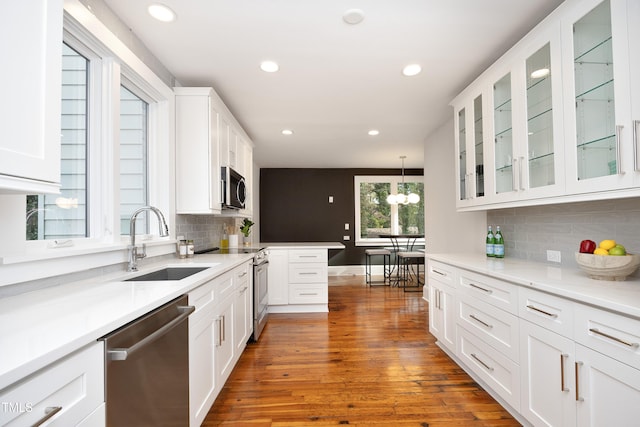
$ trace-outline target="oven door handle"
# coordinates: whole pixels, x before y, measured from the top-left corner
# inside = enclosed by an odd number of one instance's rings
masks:
[[[175,318],[144,338],[139,341],[130,347],[126,348],[119,348],[107,349],[107,359],[113,361],[123,361],[127,359],[127,357],[166,334],[172,329],[187,318],[191,313],[195,311],[195,306],[177,306],[178,311],[180,314]]]

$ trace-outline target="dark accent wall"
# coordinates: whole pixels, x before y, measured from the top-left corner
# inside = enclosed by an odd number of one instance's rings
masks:
[[[401,169],[264,169],[260,170],[260,242],[342,242],[345,246],[345,250],[330,250],[329,265],[364,265],[364,247],[355,247],[355,225],[354,176],[373,175],[401,175]],[[405,169],[405,175],[423,175],[423,169]],[[351,230],[344,230],[345,223],[349,223]],[[345,235],[351,236],[349,241],[342,240]],[[333,196],[333,203],[329,203],[329,196]]]

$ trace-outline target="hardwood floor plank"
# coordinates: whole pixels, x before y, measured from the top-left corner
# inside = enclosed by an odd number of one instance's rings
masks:
[[[259,342],[249,344],[207,416],[202,426],[295,427],[348,425],[352,426],[483,427],[508,427],[520,425],[435,344],[435,340],[428,332],[428,305],[419,293],[405,293],[400,289],[383,286],[366,287],[359,277],[350,280],[340,279],[339,286],[329,286],[329,313],[295,314],[272,314]]]

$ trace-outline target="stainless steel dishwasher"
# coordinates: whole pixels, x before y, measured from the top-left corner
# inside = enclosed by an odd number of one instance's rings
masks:
[[[187,306],[187,296],[182,296],[137,319],[102,338],[105,342],[106,354],[106,418],[108,427],[151,426],[170,426],[183,427],[189,424],[188,316],[194,311],[194,307]]]

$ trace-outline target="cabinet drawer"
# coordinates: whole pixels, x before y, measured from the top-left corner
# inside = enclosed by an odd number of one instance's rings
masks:
[[[317,262],[328,263],[328,251],[325,249],[301,249],[297,250],[289,250],[289,263],[310,263]]]
[[[297,284],[289,285],[289,304],[328,304],[328,283],[323,283],[325,284],[311,285]]]
[[[441,283],[446,284],[452,287],[455,287],[455,268],[449,265],[432,260],[428,260],[428,264],[427,269],[429,278],[433,278]]]
[[[209,306],[214,302],[215,298],[215,292],[214,279],[204,284],[189,292],[188,297],[188,301],[189,305],[194,306],[197,312],[203,310]]]
[[[569,300],[530,289],[526,288],[519,289],[519,316],[537,325],[555,332],[566,337],[572,337],[573,331],[573,303]]]
[[[215,288],[215,297],[219,303],[224,299],[229,296],[234,294],[235,287],[235,283],[234,279],[235,275],[234,271],[232,271],[224,274],[215,279],[214,278]]]
[[[462,327],[457,326],[458,348],[458,356],[467,367],[482,380],[486,382],[489,387],[517,411],[520,409],[520,384],[519,365],[493,348],[487,345],[480,339]]]
[[[328,266],[324,263],[313,263],[311,264],[302,263],[298,264],[289,264],[289,283],[327,283],[328,279]]]
[[[0,396],[3,407],[0,411],[0,426],[16,426],[33,425],[44,418],[51,408],[62,408],[49,419],[47,426],[73,426],[78,424],[99,407],[104,401],[104,357],[103,342],[97,342],[47,367],[19,383],[6,389]]]
[[[458,310],[457,323],[473,333],[494,348],[507,356],[514,361],[518,361],[519,353],[519,343],[518,339],[519,331],[519,321],[517,316],[499,309],[495,307],[464,295],[458,298]]]
[[[517,298],[518,287],[503,281],[464,270],[460,270],[456,288],[471,296],[485,302],[500,308],[515,315],[518,313],[518,296]]]
[[[636,368],[640,365],[640,321],[613,313],[585,306],[577,303],[575,309],[575,341],[586,346]]]

